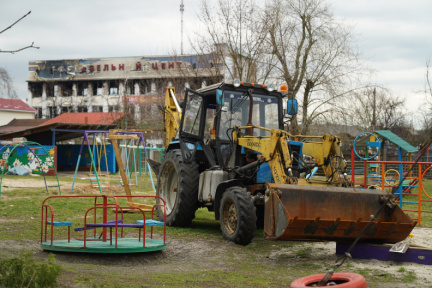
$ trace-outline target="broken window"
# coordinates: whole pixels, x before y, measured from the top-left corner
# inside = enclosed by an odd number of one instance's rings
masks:
[[[55,115],[56,107],[48,107],[47,110],[47,118],[53,118],[57,115]]]
[[[109,81],[109,95],[114,95],[118,94],[119,89],[118,91],[119,86],[118,81]]]
[[[42,83],[34,83],[30,82],[28,83],[29,87],[30,91],[31,91],[32,95],[33,98],[42,97]]]
[[[92,112],[103,112],[103,106],[92,106]]]
[[[104,91],[103,90],[103,81],[94,81],[91,83],[93,91],[93,95],[95,95],[102,96]]]
[[[40,107],[35,109],[37,110],[37,111],[35,115],[35,119],[41,119],[42,117],[42,108]]]
[[[78,106],[78,112],[88,112],[88,110],[87,106]]]
[[[144,80],[137,80],[137,81],[139,88],[139,95],[144,95],[148,93],[147,88],[149,84],[148,81]]]
[[[63,96],[72,96],[73,92],[72,86],[74,85],[70,82],[64,82],[62,85],[63,90],[62,92]]]
[[[77,85],[77,95],[82,96],[87,96],[88,89],[88,85],[87,82],[78,82]]]
[[[46,91],[47,97],[53,97],[55,93],[55,86],[58,86],[52,83],[48,82],[47,84],[46,82]]]

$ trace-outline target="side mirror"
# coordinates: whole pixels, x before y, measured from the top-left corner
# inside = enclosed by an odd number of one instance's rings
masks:
[[[216,89],[216,98],[217,104],[222,105],[224,105],[224,102],[223,91],[218,89],[217,91]]]
[[[297,113],[298,107],[297,100],[295,99],[289,99],[287,102],[287,114],[290,115],[296,115]]]

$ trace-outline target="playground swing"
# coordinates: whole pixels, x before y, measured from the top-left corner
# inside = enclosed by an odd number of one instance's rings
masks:
[[[128,203],[130,207],[142,209],[142,210],[147,212],[151,212],[153,208],[147,204],[134,203],[133,198],[131,192],[130,185],[128,184],[130,173],[126,174],[125,167],[122,160],[121,153],[119,145],[118,140],[124,140],[134,139],[138,140],[137,145],[130,145],[130,148],[143,146],[145,152],[145,144],[142,132],[132,131],[128,131],[110,130],[110,134],[109,137],[112,143],[120,173],[123,183],[127,183],[123,186],[125,190]],[[150,173],[150,179],[152,186],[154,192],[155,186],[153,180],[152,174]],[[136,144],[132,140],[130,144]],[[147,153],[145,153],[145,159],[147,159]],[[137,155],[134,154],[135,160]],[[124,144],[124,148],[128,148]],[[150,168],[148,163],[147,162],[148,168]],[[121,142],[125,144],[125,141]],[[126,165],[127,168],[130,165]],[[134,151],[132,152],[138,152]]]
[[[140,140],[135,146],[135,139],[131,138],[128,145],[127,139],[122,139],[121,152],[120,150],[121,159],[124,159],[123,163],[125,163],[124,167],[125,171],[128,181],[128,185],[133,187],[138,186],[137,169],[136,161],[138,154]],[[121,185],[124,185],[122,178],[119,170],[119,180]],[[132,173],[133,172],[135,176],[133,180]]]
[[[92,149],[89,143],[89,135],[93,134],[94,138],[94,142],[96,141],[95,134],[99,133],[104,136],[104,133],[108,133],[110,131],[102,130],[96,130],[92,131],[90,130],[84,132],[83,138],[78,156],[77,163],[75,170],[74,176],[71,189],[72,194],[79,167],[84,146],[85,145],[87,146],[89,154],[89,157],[91,161],[91,165],[90,166],[95,176],[93,180],[94,180],[96,185],[92,186],[98,188],[100,192],[101,195],[102,193],[102,187],[96,166],[94,162],[94,158],[93,154]],[[106,151],[105,154],[105,159],[107,159],[106,155]],[[107,166],[107,174],[108,172],[108,164]],[[106,150],[106,144],[105,146],[105,152]]]
[[[92,187],[98,188],[100,185],[100,188],[110,188],[110,179],[108,165],[106,144],[105,141],[104,133],[93,133],[93,145],[92,149],[93,153],[93,157],[90,166],[90,170],[89,174]],[[105,166],[106,170],[102,170],[102,158],[106,159],[105,160]],[[93,171],[96,170],[96,173]]]

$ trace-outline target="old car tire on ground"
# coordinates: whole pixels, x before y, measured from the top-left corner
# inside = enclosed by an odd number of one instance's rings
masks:
[[[366,279],[362,275],[354,273],[334,273],[328,282],[328,283],[333,282],[337,283],[335,285],[331,285],[331,287],[344,288],[367,288]],[[290,284],[290,288],[314,287],[313,284],[317,284],[324,276],[326,274],[316,274],[297,279]]]

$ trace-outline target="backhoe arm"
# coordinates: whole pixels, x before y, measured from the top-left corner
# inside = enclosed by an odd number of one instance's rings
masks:
[[[164,146],[166,149],[174,136],[175,137],[180,125],[180,121],[182,113],[181,107],[180,107],[175,95],[175,87],[167,87],[163,112],[163,117],[165,133]]]
[[[313,157],[316,165],[321,166],[327,178],[331,177],[335,172],[336,169],[342,171],[345,169],[346,165],[341,152],[340,145],[340,140],[337,136],[331,135],[326,134],[322,136],[322,142],[303,142],[303,154]]]
[[[268,162],[270,166],[274,181],[279,184],[293,184],[297,182],[297,179],[290,174],[292,163],[287,143],[287,136],[284,131],[272,129],[265,129],[269,130],[271,135],[268,137],[257,137],[251,136],[237,137],[238,134],[234,131],[234,136],[233,140],[237,141],[238,145],[242,146],[248,149],[261,153],[258,157],[261,159],[261,162]]]

